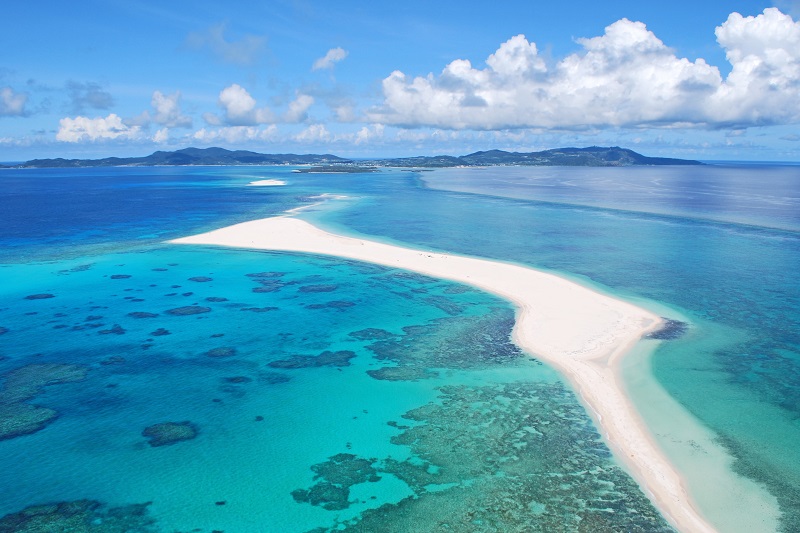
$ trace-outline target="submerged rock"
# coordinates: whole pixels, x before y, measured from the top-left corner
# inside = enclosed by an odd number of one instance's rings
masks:
[[[190,281],[197,282],[208,282],[213,281],[213,278],[205,276],[197,276],[193,277],[187,279]]]
[[[151,336],[162,336],[171,334],[169,331],[164,328],[158,328],[158,329],[150,333]]]
[[[103,330],[101,330],[97,333],[104,335],[108,334],[112,334],[121,335],[126,333],[126,330],[121,326],[118,324],[114,324],[111,329]]]
[[[185,306],[172,309],[166,311],[166,313],[176,316],[183,316],[192,315],[210,312],[213,309],[206,307],[193,305],[191,306]]]
[[[231,357],[236,355],[236,348],[232,347],[219,347],[206,351],[205,355],[209,357],[218,358]]]
[[[157,313],[145,312],[132,312],[127,314],[127,316],[138,319],[141,318],[153,318],[159,316]]]
[[[55,296],[54,294],[48,293],[41,293],[37,294],[34,294],[26,296],[25,299],[30,300],[36,300],[54,298]]]
[[[148,508],[151,502],[107,509],[99,501],[87,500],[60,502],[30,506],[18,512],[9,514],[0,519],[0,532],[31,533],[69,532],[82,533],[104,533],[121,532],[154,533],[159,530],[154,519],[149,514]]]
[[[41,393],[44,387],[52,385],[81,381],[85,379],[88,369],[79,365],[57,364],[32,364],[11,371],[4,375],[4,384],[0,392],[0,440],[9,439],[34,433],[41,430],[58,417],[58,412],[52,409],[27,403]]]
[[[308,293],[314,293],[331,292],[336,290],[339,286],[332,284],[322,284],[320,285],[311,285],[303,286],[299,288],[299,292]]]
[[[354,302],[346,301],[331,301],[323,304],[313,304],[305,306],[307,310],[308,309],[313,310],[329,308],[333,309],[342,310],[352,307],[356,305]]]
[[[223,302],[228,301],[228,298],[222,297],[208,297],[207,296],[206,301],[211,302]]]
[[[319,356],[294,355],[287,359],[268,362],[267,366],[274,368],[291,369],[307,368],[329,366],[342,367],[350,365],[350,360],[356,356],[355,352],[347,350],[333,352],[324,350]]]
[[[195,439],[198,433],[198,428],[192,423],[188,421],[182,422],[168,422],[156,424],[146,427],[142,432],[142,436],[148,437],[150,446],[155,447],[174,444],[181,441]]]
[[[131,275],[125,274],[116,274],[110,276],[110,279],[127,279],[132,277]]]
[[[374,328],[366,328],[366,329],[350,332],[348,336],[361,340],[380,340],[391,339],[397,336],[390,332],[382,329]]]

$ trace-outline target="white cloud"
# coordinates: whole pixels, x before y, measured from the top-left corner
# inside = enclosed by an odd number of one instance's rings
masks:
[[[245,35],[238,42],[226,39],[225,34],[227,27],[227,23],[220,23],[200,32],[193,32],[188,35],[186,42],[189,47],[199,50],[205,50],[210,52],[216,57],[224,62],[245,66],[254,64],[264,50],[266,43],[266,38],[261,36]]]
[[[329,142],[335,139],[323,124],[312,124],[307,128],[294,136],[294,140],[305,143],[324,142]]]
[[[169,139],[169,129],[165,127],[160,129],[155,133],[153,137],[153,141],[157,143],[166,143]]]
[[[384,134],[384,126],[380,124],[376,124],[371,127],[364,126],[356,133],[353,142],[357,145],[367,144],[377,139],[382,139]]]
[[[333,69],[335,63],[339,62],[346,58],[349,52],[339,47],[328,50],[324,57],[316,59],[312,66],[312,70]]]
[[[214,129],[210,129],[203,128],[194,133],[192,137],[196,140],[206,143],[212,143],[222,141],[229,143],[233,143],[253,141],[263,141],[275,139],[277,132],[277,128],[274,124],[265,128],[250,126],[231,126]]]
[[[11,87],[0,88],[0,116],[23,116],[26,114],[25,110],[25,106],[28,96],[24,93],[15,92]]]
[[[151,121],[169,128],[179,127],[188,128],[192,126],[192,118],[183,114],[180,108],[180,103],[181,93],[178,91],[170,95],[166,95],[158,91],[154,91],[151,101],[151,105],[155,112]]]
[[[225,111],[224,121],[227,125],[234,126],[246,126],[262,124],[274,121],[274,116],[268,108],[256,108],[256,101],[244,88],[237,84],[233,84],[221,91],[219,97],[219,104]]]
[[[583,50],[565,57],[549,69],[534,45],[521,34],[510,39],[486,60],[486,68],[474,68],[469,60],[459,59],[448,64],[438,76],[410,77],[397,70],[383,80],[384,104],[370,113],[372,122],[414,127],[425,126],[452,129],[482,129],[529,128],[580,129],[611,126],[629,127],[658,126],[742,127],[800,121],[800,25],[773,7],[757,17],[742,17],[734,12],[715,32],[733,68],[726,80],[721,77],[719,69],[700,59],[693,61],[679,57],[641,23],[622,19],[607,27],[603,36],[577,40]]]
[[[313,105],[315,100],[312,96],[300,93],[288,106],[288,110],[284,116],[284,122],[296,123],[305,121],[308,117],[307,110]]]
[[[140,126],[127,126],[120,117],[113,113],[105,117],[91,118],[80,116],[73,118],[61,118],[60,127],[55,138],[59,141],[71,142],[94,141],[116,139],[134,139],[140,137],[141,131]]]

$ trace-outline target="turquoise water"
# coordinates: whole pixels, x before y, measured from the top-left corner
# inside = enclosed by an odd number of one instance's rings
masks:
[[[663,343],[650,359],[656,381],[712,431],[735,459],[736,471],[763,484],[781,502],[783,531],[797,530],[800,486],[797,411],[800,407],[798,241],[796,231],[798,169],[767,172],[759,168],[708,171],[699,178],[659,168],[659,178],[630,192],[635,170],[557,169],[496,169],[423,173],[393,170],[374,174],[294,174],[289,167],[11,171],[0,174],[6,223],[0,234],[0,328],[1,411],[28,433],[0,440],[0,516],[42,503],[71,502],[7,520],[87,525],[95,531],[326,531],[540,531],[667,530],[668,526],[612,457],[574,394],[552,370],[524,356],[508,341],[514,313],[507,303],[469,288],[388,269],[319,257],[161,245],[164,239],[317,203],[301,215],[331,228],[424,247],[514,261],[561,272],[619,295],[659,302],[692,322],[689,332],[679,340]],[[755,176],[762,180],[757,200],[732,202],[735,193]],[[286,187],[246,187],[249,180],[285,178]],[[154,447],[143,433],[149,427],[171,443]],[[322,193],[346,195],[346,200],[320,200]],[[513,182],[511,194],[496,182]]]

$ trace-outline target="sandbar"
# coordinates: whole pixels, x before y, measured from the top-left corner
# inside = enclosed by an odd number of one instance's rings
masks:
[[[716,531],[700,514],[691,499],[679,474],[655,443],[636,410],[625,394],[618,368],[618,360],[647,333],[660,328],[662,320],[658,315],[623,301],[615,299],[555,275],[511,263],[413,249],[329,233],[299,219],[284,216],[246,222],[197,235],[169,241],[173,243],[206,245],[305,253],[339,257],[407,270],[471,285],[511,301],[517,308],[512,340],[523,350],[560,371],[578,392],[613,450],[663,515],[680,531],[707,532]]]
[[[259,180],[250,182],[247,186],[281,186],[286,185],[286,181],[275,179],[265,179],[263,180]]]

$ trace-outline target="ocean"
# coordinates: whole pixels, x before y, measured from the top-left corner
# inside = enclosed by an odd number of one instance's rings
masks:
[[[680,467],[703,512],[722,531],[743,531],[760,520],[786,532],[800,529],[800,223],[800,166],[722,164],[694,167],[444,169],[428,172],[393,169],[361,174],[292,173],[292,167],[183,167],[9,170],[0,171],[0,375],[0,531],[49,526],[91,531],[670,531],[670,527],[611,453],[576,394],[556,372],[518,350],[510,341],[513,307],[473,288],[397,270],[327,257],[170,245],[165,240],[299,208],[297,215],[331,230],[404,245],[515,262],[554,272],[687,323],[678,339],[644,342],[626,361],[626,386],[668,456]],[[249,187],[248,182],[265,179],[285,180],[285,187]]]

